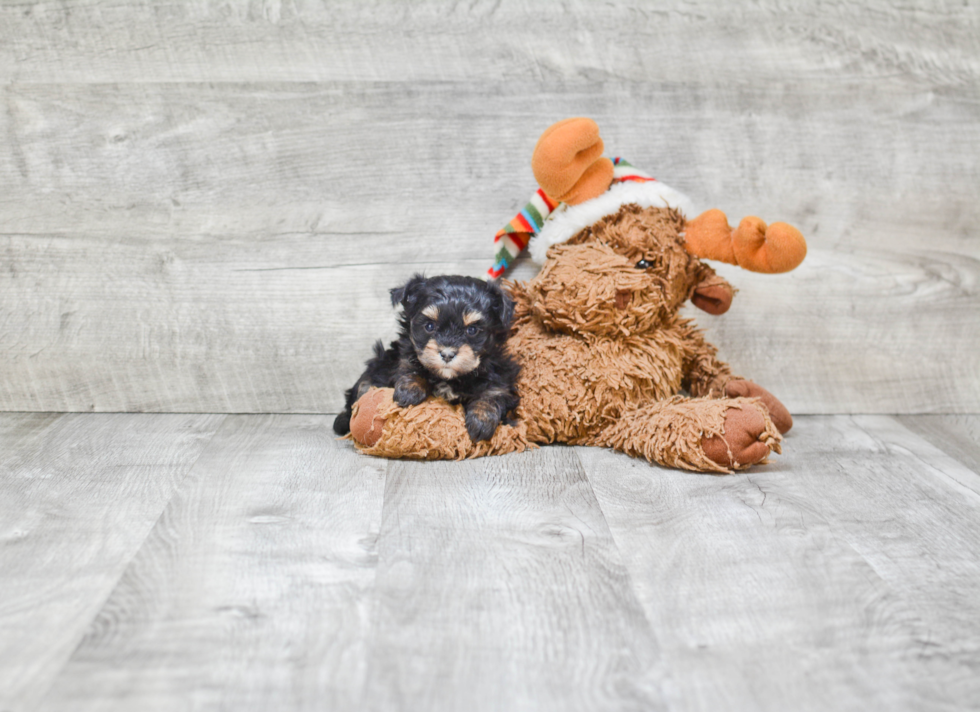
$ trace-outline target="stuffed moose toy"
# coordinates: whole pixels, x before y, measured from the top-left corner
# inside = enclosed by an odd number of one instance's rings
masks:
[[[539,274],[526,283],[506,283],[516,306],[507,350],[522,364],[517,388],[521,399],[515,423],[500,425],[491,440],[474,442],[467,436],[462,407],[433,397],[416,406],[401,409],[393,402],[391,389],[369,389],[354,406],[350,436],[362,452],[389,458],[456,459],[520,451],[536,444],[561,443],[610,447],[664,466],[724,474],[765,461],[771,451],[780,452],[781,435],[792,427],[792,418],[781,402],[759,385],[732,374],[692,321],[677,314],[685,300],[715,316],[728,310],[735,290],[702,260],[719,260],[759,272],[785,272],[798,266],[807,252],[801,232],[783,222],[770,225],[755,217],[744,218],[734,230],[720,210],[710,210],[689,221],[689,199],[619,159],[604,158],[597,125],[591,119],[573,118],[553,124],[539,137],[531,165],[540,187],[523,211],[496,235],[497,260],[488,277],[497,278],[529,241],[531,257],[544,264]]]

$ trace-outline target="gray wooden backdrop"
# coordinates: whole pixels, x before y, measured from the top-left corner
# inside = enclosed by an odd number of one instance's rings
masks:
[[[0,409],[66,411],[335,412],[375,338],[391,336],[395,324],[385,293],[414,271],[482,274],[490,262],[492,236],[535,188],[528,163],[537,134],[551,122],[575,114],[595,117],[610,149],[690,195],[701,206],[796,223],[809,239],[809,257],[795,273],[773,277],[721,269],[741,291],[728,315],[698,318],[735,369],[772,389],[797,413],[967,413],[980,411],[980,8],[973,2],[690,2],[381,2],[195,2],[67,0],[0,4]]]

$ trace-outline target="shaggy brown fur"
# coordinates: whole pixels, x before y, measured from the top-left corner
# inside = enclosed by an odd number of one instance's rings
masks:
[[[468,440],[460,414],[442,402],[432,401],[400,411],[383,395],[374,395],[361,414],[361,432],[353,432],[360,448],[371,455],[433,459],[458,458],[523,450],[531,443],[559,442],[612,447],[666,466],[723,473],[763,460],[771,450],[780,452],[780,435],[759,399],[726,397],[727,385],[748,383],[735,378],[691,320],[678,316],[678,308],[704,284],[712,287],[705,294],[728,294],[733,291],[713,270],[684,248],[684,217],[675,210],[627,205],[574,236],[569,242],[550,248],[544,269],[530,282],[509,285],[517,308],[508,349],[521,363],[519,426],[500,426],[492,441],[475,445]],[[738,394],[770,394],[751,383],[752,388],[737,386]],[[685,388],[692,397],[678,395]]]

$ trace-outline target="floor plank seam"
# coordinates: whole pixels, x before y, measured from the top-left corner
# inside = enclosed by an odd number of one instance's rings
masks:
[[[390,473],[390,460],[385,460],[383,464],[385,481],[382,489],[381,506],[381,511],[378,521],[378,534],[375,540],[376,554],[374,569],[374,575],[370,593],[369,610],[370,625],[365,650],[365,674],[360,687],[360,693],[358,701],[363,708],[368,697],[370,681],[369,676],[370,661],[374,658],[375,642],[378,637],[379,626],[378,621],[381,604],[378,585],[378,574],[382,567],[381,542],[381,535],[384,530],[385,508],[388,498],[388,488]]]
[[[191,475],[217,435],[225,425],[227,421],[227,415],[214,430],[209,438],[207,443],[202,446],[196,458],[188,466],[180,481],[174,484],[173,492],[167,502],[161,507],[160,512],[133,553],[126,565],[121,568],[118,576],[101,601],[98,608],[82,630],[78,640],[56,674],[52,675],[44,693],[38,696],[36,707],[40,708],[56,684],[61,675],[74,658],[76,654],[83,645],[93,622],[97,620],[108,602],[116,592],[121,582],[153,533],[182,486]],[[222,414],[186,414],[190,415],[224,415]]]
[[[613,528],[609,524],[609,520],[592,482],[589,469],[579,456],[579,448],[572,446],[576,459],[584,474],[594,500],[612,541],[624,565],[624,573],[628,578],[631,592],[636,602],[638,608],[641,612],[650,629],[656,635],[657,631],[642,601],[641,592],[630,568],[627,564],[628,559]],[[610,453],[615,452],[609,449]],[[652,464],[651,467],[658,467]]]
[[[954,456],[950,455],[919,434],[914,432],[903,424],[894,416],[889,416],[896,424],[908,433],[910,437],[920,440],[935,449],[973,475],[973,477],[967,480],[951,475],[945,468],[939,467],[919,453],[909,448],[902,448],[905,455],[921,465],[924,470],[958,490],[962,490],[969,496],[980,502],[980,474]],[[856,422],[853,416],[850,421],[868,437],[876,442],[879,446],[888,451],[895,451],[895,445],[889,443],[874,435],[866,428]]]

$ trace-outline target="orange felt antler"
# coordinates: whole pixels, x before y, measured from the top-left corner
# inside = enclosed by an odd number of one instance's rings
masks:
[[[750,271],[766,273],[780,273],[792,270],[802,262],[807,252],[806,242],[799,230],[788,224],[779,222],[768,225],[758,217],[745,217],[733,231],[722,211],[712,208],[686,224],[685,238],[688,251],[702,258],[713,259],[737,265]]]
[[[610,159],[602,157],[604,147],[596,122],[588,118],[578,117],[562,120],[548,127],[539,138],[532,159],[532,169],[539,184],[551,200],[576,205],[604,194],[613,180],[613,165]],[[720,260],[755,272],[777,273],[790,271],[800,264],[806,255],[806,242],[798,229],[781,222],[768,225],[757,217],[747,217],[733,230],[721,210],[713,209],[688,222],[685,231],[688,251],[702,258]]]
[[[539,138],[532,157],[532,167],[536,180],[547,195],[555,201],[575,205],[600,195],[608,189],[613,177],[613,165],[610,159],[602,157],[604,146],[597,123],[587,118],[571,118],[557,122],[546,129]]]

